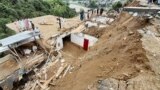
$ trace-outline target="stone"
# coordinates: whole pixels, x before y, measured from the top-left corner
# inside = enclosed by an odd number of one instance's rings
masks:
[[[130,12],[128,13],[132,15],[133,13],[134,12]]]
[[[118,88],[118,83],[119,81],[115,79],[111,78],[103,80],[99,83],[101,85],[98,86],[98,90],[117,90]]]
[[[133,35],[134,33],[135,32],[129,31],[128,35]]]
[[[31,50],[29,49],[24,49],[25,56],[26,55],[27,55],[31,54]]]
[[[134,17],[138,16],[138,13],[137,12],[133,14]]]

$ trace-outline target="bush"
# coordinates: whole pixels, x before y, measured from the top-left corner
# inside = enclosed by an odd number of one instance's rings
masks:
[[[115,11],[116,10],[122,7],[122,3],[119,1],[115,3],[112,5],[112,7]]]
[[[51,9],[51,13],[54,15],[63,17],[68,18],[72,17],[76,15],[76,12],[68,7],[67,5],[55,5],[54,8]]]
[[[91,1],[89,7],[92,8],[97,8],[98,6],[97,4],[96,6],[96,1]]]
[[[7,33],[7,29],[6,24],[9,23],[10,20],[7,18],[0,18],[0,26],[4,33]]]

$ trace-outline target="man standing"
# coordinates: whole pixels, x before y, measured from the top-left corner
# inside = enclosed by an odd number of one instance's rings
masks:
[[[97,8],[97,15],[99,15],[99,8]]]
[[[93,16],[94,11],[95,10],[91,9],[91,13]]]
[[[80,15],[80,20],[83,21],[84,17],[84,10],[81,10]]]
[[[33,30],[35,30],[35,26],[32,21],[30,21],[32,29]]]
[[[102,7],[100,10],[100,15],[102,15],[104,10]]]
[[[57,19],[59,26],[60,29],[63,27],[61,26],[62,22],[60,21],[62,21],[60,17],[58,18]]]

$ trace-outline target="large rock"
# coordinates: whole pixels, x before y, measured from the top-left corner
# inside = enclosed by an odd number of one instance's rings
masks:
[[[118,90],[118,83],[119,81],[115,79],[111,78],[103,80],[102,80],[99,85],[98,88],[98,90]]]

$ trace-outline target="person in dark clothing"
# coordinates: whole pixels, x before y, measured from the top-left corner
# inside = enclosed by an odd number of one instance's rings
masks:
[[[152,3],[152,0],[148,0],[148,4]]]
[[[62,21],[60,17],[58,18],[57,19],[57,20],[59,24],[59,25],[60,30],[62,28],[61,21]]]
[[[99,8],[97,8],[97,15],[99,15]]]
[[[102,7],[100,10],[100,15],[102,15],[104,10]]]
[[[84,17],[84,11],[83,9],[80,13],[80,20],[83,21]]]
[[[33,30],[35,30],[35,26],[32,21],[30,21],[32,29]]]
[[[94,12],[94,11],[92,8],[91,10],[92,16]]]

